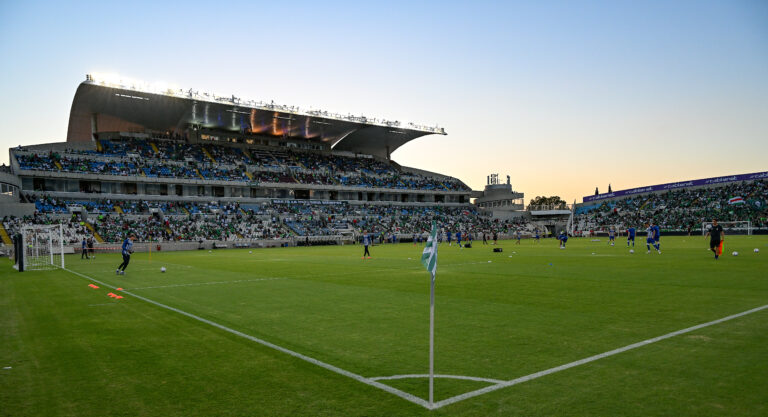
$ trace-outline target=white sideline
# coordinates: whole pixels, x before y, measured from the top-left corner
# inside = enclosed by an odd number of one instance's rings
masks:
[[[617,354],[676,336],[727,321],[763,310],[768,308],[768,304],[749,310],[712,321],[690,327],[636,343],[579,360],[525,376],[480,389],[455,396],[435,403],[431,409],[435,409],[477,396],[491,392],[496,390],[532,380],[541,377]]]
[[[264,278],[244,280],[222,281],[208,282],[198,283],[176,284],[161,286],[155,286],[141,287],[129,288],[126,290],[140,290],[147,289],[170,288],[177,287],[200,286],[204,285],[227,284],[234,283],[251,282],[262,281],[277,280],[288,279],[284,277],[271,277],[269,278]]]
[[[287,354],[339,374],[353,379],[365,384],[375,387],[421,406],[429,409],[430,406],[428,402],[411,394],[345,370],[299,353],[246,334],[190,313],[163,304],[124,290],[120,292],[157,306],[180,314],[217,328]],[[64,268],[62,269],[86,279],[100,284],[105,287],[115,289],[118,288],[91,277],[69,269]]]
[[[410,377],[422,377],[422,375],[403,375],[399,376],[367,378],[255,337],[227,327],[209,320],[163,304],[124,290],[123,293],[157,306],[180,314],[276,350],[360,382],[380,389],[428,409],[433,410],[461,401],[568,369],[663,340],[754,313],[768,308],[768,304],[718,319],[676,331],[572,362],[525,376],[507,381],[501,381],[493,385],[480,389],[462,394],[431,404],[427,401],[408,393],[378,382],[378,380],[395,379]],[[62,268],[69,272],[112,289],[118,288],[73,270]],[[443,375],[443,377],[491,382],[498,380],[480,378]]]

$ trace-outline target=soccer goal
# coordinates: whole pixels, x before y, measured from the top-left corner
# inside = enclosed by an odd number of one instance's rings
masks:
[[[752,227],[750,221],[735,221],[731,222],[717,222],[723,229],[726,235],[752,235]],[[712,222],[702,222],[702,235],[706,235],[707,232],[709,232],[712,226]]]
[[[39,270],[49,270],[65,267],[63,236],[63,232],[62,225],[34,225],[24,226],[21,230],[21,256],[19,260],[20,271]]]

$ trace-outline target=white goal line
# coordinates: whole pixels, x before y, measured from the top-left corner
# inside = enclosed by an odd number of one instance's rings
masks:
[[[532,380],[541,377],[611,356],[673,337],[744,316],[766,309],[768,309],[768,305],[764,305],[749,310],[712,321],[669,333],[664,335],[642,341],[609,351],[532,374],[466,393],[434,403],[433,409],[438,408],[507,387]]]

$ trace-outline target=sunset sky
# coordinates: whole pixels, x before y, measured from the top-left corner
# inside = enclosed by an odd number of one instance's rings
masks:
[[[362,2],[111,2],[0,2],[0,121],[0,162],[7,163],[9,146],[65,141],[69,111],[75,90],[88,72],[109,72],[151,82],[157,81],[251,99],[442,126],[449,134],[427,136],[404,146],[391,155],[398,163],[458,177],[475,189],[482,189],[489,173],[511,176],[514,189],[524,192],[527,200],[537,195],[559,195],[571,202],[611,184],[614,190],[681,180],[768,170],[768,2],[761,0],[720,1]]]

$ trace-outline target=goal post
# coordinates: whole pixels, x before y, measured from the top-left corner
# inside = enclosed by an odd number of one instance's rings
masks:
[[[20,271],[39,270],[49,270],[65,267],[63,232],[63,228],[61,224],[56,225],[30,225],[22,227],[21,232],[21,248]]]
[[[724,221],[725,222],[717,222],[723,229],[726,235],[752,235],[752,230],[751,221],[732,221],[728,222]],[[706,235],[707,232],[709,232],[712,226],[712,222],[702,222],[702,235]]]

